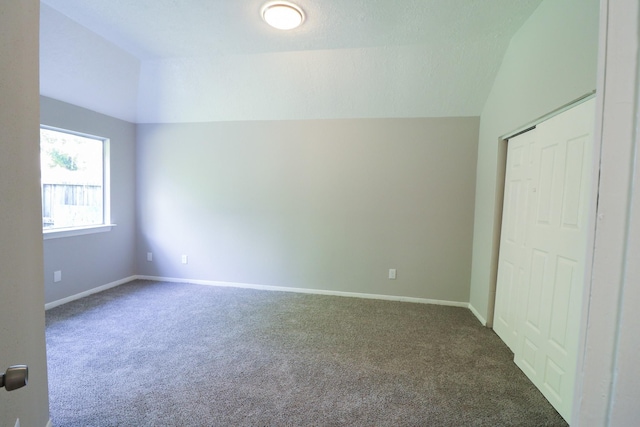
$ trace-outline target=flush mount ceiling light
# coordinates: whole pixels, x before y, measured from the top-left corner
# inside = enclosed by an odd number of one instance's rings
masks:
[[[262,16],[265,22],[271,26],[278,29],[285,30],[293,29],[301,25],[304,19],[304,14],[301,8],[291,3],[278,1],[267,3],[262,9]]]

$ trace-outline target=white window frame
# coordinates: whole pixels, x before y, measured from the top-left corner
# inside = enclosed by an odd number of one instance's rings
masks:
[[[57,127],[41,124],[39,129],[45,129],[98,140],[102,141],[103,149],[103,223],[96,225],[82,226],[51,229],[43,229],[43,240],[107,232],[111,231],[116,225],[111,222],[111,202],[110,179],[110,139],[105,137],[85,133]],[[41,204],[42,202],[42,193],[41,195]]]

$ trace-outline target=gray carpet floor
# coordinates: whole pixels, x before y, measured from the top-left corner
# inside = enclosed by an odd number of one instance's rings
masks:
[[[468,309],[398,302],[145,281],[135,281],[47,311],[46,327],[51,415],[55,426],[498,426],[563,426],[567,425],[512,361],[513,355],[490,329],[483,328]]]

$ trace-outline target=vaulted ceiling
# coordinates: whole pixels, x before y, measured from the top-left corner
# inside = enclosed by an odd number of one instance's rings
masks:
[[[41,94],[133,122],[179,122],[379,117],[479,116],[511,37],[534,11],[542,0],[296,0],[307,16],[300,28],[282,32],[265,25],[259,13],[266,0],[41,0]]]

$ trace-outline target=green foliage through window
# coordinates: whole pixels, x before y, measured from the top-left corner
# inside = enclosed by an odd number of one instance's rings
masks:
[[[62,152],[56,148],[52,148],[48,153],[52,160],[51,166],[59,166],[64,168],[70,171],[74,171],[78,170],[77,160],[77,156],[72,156],[68,154]]]

